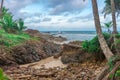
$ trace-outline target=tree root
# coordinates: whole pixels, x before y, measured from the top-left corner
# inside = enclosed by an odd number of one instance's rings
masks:
[[[106,75],[109,71],[109,66],[107,64],[103,70],[102,70],[100,74],[99,73],[95,80],[102,80],[104,76],[105,78]]]
[[[105,67],[101,72],[96,78],[96,80],[115,80],[115,76],[114,78],[116,72],[119,68],[120,64],[120,60],[118,63],[117,61],[112,70],[113,71],[109,71],[109,66],[108,65],[106,66]]]
[[[111,72],[110,72],[101,80],[115,80],[114,77],[114,76],[120,65],[120,61],[118,62],[117,62]],[[110,76],[113,75],[113,77],[111,79]]]

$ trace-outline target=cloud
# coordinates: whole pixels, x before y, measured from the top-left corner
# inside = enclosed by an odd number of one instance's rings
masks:
[[[61,14],[65,12],[71,12],[69,13],[73,12],[75,13],[76,12],[81,12],[86,5],[87,5],[88,1],[88,0],[85,1],[85,2],[82,0],[49,0],[48,3],[49,1],[49,5],[48,6],[52,8],[50,12],[51,15],[57,15]]]
[[[14,17],[18,17],[22,16],[23,18],[29,16],[27,15],[26,14],[21,12],[21,10],[24,10],[24,8],[32,4],[35,4],[44,5],[44,9],[45,8],[49,10],[48,14],[53,15],[57,15],[65,13],[67,13],[63,15],[66,16],[70,14],[68,13],[74,13],[81,12],[86,5],[87,5],[88,1],[89,0],[86,0],[84,3],[83,0],[5,0],[4,5],[5,6],[11,10],[9,11],[13,13],[13,15],[17,15]]]
[[[25,20],[26,25],[27,24],[34,23],[34,24],[39,23],[41,22],[41,18],[38,16],[34,16],[34,15],[30,17],[27,17]]]
[[[23,17],[23,18],[28,16],[28,13],[23,12],[25,13],[19,11],[25,8],[25,7],[34,3],[37,3],[41,1],[37,0],[4,0],[4,6],[9,9],[9,11],[13,13],[13,16],[14,14],[16,18],[19,17]]]
[[[11,10],[15,12],[18,11],[23,8],[27,6],[27,5],[31,5],[30,4],[39,2],[39,0],[5,0],[4,5],[5,6]]]
[[[85,22],[93,20],[93,16],[92,13],[89,13],[84,16],[80,15],[81,16],[77,16],[71,17],[69,20],[68,18],[68,22],[73,23],[74,22],[81,21]]]
[[[45,18],[41,21],[46,22],[53,20],[50,18]]]

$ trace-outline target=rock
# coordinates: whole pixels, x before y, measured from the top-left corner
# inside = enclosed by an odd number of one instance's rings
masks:
[[[48,55],[50,56],[61,52],[62,50],[60,46],[60,45],[52,43],[53,42],[45,42],[43,48],[43,49],[47,54]]]
[[[16,63],[21,64],[29,63],[38,61],[42,59],[46,58],[50,56],[52,56],[57,53],[61,52],[61,50],[60,45],[59,45],[45,41],[44,42],[40,41],[35,41],[29,40],[31,41],[28,41],[21,45],[14,47],[13,46],[12,53],[13,51],[12,56],[14,58]]]
[[[25,31],[26,33],[32,36],[37,37],[41,39],[45,40],[49,41],[47,40],[52,41],[57,41],[60,42],[68,40],[67,39],[61,36],[59,37],[54,37],[54,36],[47,33],[41,33],[37,30],[36,30],[29,29]]]
[[[41,37],[42,35],[38,30],[29,29],[25,31],[25,32],[31,36],[37,37]]]
[[[15,61],[13,57],[11,56],[10,51],[9,49],[3,46],[1,46],[0,49],[0,65],[2,66],[15,64],[15,62],[13,61]]]
[[[60,54],[62,54],[61,59],[61,60],[64,64],[74,62],[80,62],[81,63],[86,61],[89,60],[95,59],[94,56],[94,54],[92,54],[86,53],[78,43],[79,43],[81,44],[81,42],[73,42],[68,44],[63,44],[63,51],[61,52],[64,52]],[[77,44],[75,46],[74,44],[72,44],[75,43]]]

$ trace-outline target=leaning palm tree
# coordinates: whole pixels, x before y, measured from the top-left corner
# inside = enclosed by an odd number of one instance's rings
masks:
[[[102,36],[102,31],[101,27],[100,22],[98,11],[97,1],[96,0],[92,0],[92,4],[93,10],[94,19],[96,30],[100,44],[101,48],[102,49],[105,56],[108,61],[114,56],[114,55],[109,48],[105,40],[103,34]],[[108,69],[110,68],[108,66],[106,67],[105,68],[101,74],[95,79],[98,80],[109,80],[109,76],[113,74],[115,74],[116,70],[116,68],[117,70],[120,65],[120,61],[116,63],[113,68],[112,71],[107,74],[106,72],[110,71]],[[110,80],[114,80],[116,79],[112,79]]]
[[[96,0],[92,0],[93,13],[94,17],[95,26],[98,37],[100,44],[100,45],[107,60],[109,61],[109,60],[113,55],[113,54],[109,48],[106,42],[102,33],[102,31],[100,23],[99,15],[98,10],[97,1]]]

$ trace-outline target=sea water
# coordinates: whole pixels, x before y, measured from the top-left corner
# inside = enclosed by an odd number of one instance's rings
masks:
[[[64,37],[69,41],[81,41],[90,40],[94,37],[96,36],[96,32],[94,31],[47,31],[44,33],[48,33],[56,37],[60,37],[58,36]]]

